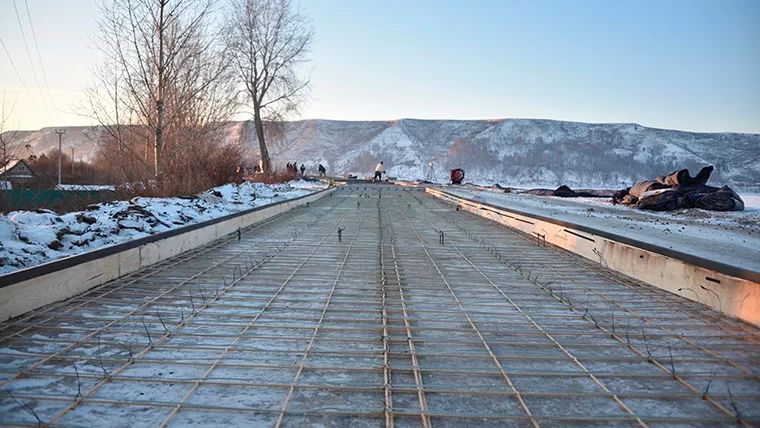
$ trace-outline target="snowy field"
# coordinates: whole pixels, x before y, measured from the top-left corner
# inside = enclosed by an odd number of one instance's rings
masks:
[[[632,207],[612,204],[609,198],[564,198],[513,193],[505,193],[499,189],[486,190],[455,186],[443,186],[442,189],[457,195],[524,212],[570,222],[637,240],[728,264],[760,273],[760,195],[740,195],[745,203],[745,210],[737,212],[722,212],[697,209],[684,209],[671,212],[656,212],[640,210]]]
[[[223,216],[248,209],[302,196],[326,187],[325,183],[300,180],[278,185],[268,185],[257,183],[229,184],[203,192],[193,199],[179,198],[148,198],[138,197],[130,200],[96,204],[90,210],[59,215],[51,211],[40,210],[36,212],[18,211],[0,216],[0,274],[6,273],[89,251]]]

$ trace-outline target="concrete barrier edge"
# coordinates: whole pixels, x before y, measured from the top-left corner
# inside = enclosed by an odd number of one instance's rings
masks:
[[[142,268],[162,261],[186,251],[205,245],[238,230],[329,195],[336,188],[331,188],[301,197],[266,206],[199,228],[194,228],[184,233],[172,232],[169,237],[155,239],[148,243],[60,269],[50,271],[0,288],[0,321],[16,317],[51,303],[64,300]],[[87,252],[71,258],[81,257],[87,259]]]
[[[498,207],[483,204],[473,200],[452,195],[434,188],[426,188],[429,194],[459,205],[461,210],[470,212],[524,233],[535,238],[580,255],[633,278],[707,306],[756,326],[760,326],[760,284],[750,280],[736,277],[642,248],[589,232],[588,228],[578,229],[572,228],[565,222],[558,224],[505,210],[501,213]]]

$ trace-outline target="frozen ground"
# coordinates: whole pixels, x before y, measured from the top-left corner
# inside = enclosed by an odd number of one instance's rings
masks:
[[[482,201],[531,214],[535,214],[578,224],[717,261],[760,273],[760,195],[740,195],[745,203],[745,210],[738,212],[720,212],[697,209],[685,209],[672,212],[652,212],[621,205],[613,205],[608,198],[570,198],[548,197],[514,193],[505,193],[501,190],[485,190],[444,185],[445,190],[464,197],[477,198]]]
[[[323,183],[300,180],[278,185],[268,185],[257,183],[229,184],[203,192],[193,199],[179,198],[134,198],[128,201],[120,201],[93,205],[90,210],[59,215],[51,211],[40,210],[36,212],[18,211],[0,216],[0,274],[6,273],[80,253],[131,240],[183,226],[208,220],[244,210],[298,197],[326,187]]]

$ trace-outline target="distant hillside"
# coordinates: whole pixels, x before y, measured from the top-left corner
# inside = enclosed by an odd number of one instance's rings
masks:
[[[13,140],[13,145],[16,147],[14,153],[21,157],[26,158],[33,154],[38,156],[44,153],[57,152],[58,148],[58,134],[54,133],[56,128],[43,128],[37,131],[18,131]],[[80,159],[88,160],[96,153],[96,145],[92,137],[94,134],[92,127],[66,127],[66,132],[62,137],[62,149],[70,156],[72,147],[74,148],[77,161]],[[3,135],[10,135],[9,131]]]
[[[694,172],[708,163],[717,167],[709,183],[716,185],[728,184],[738,189],[760,191],[760,134],[696,133],[649,128],[634,124],[593,124],[547,120],[517,119],[469,121],[404,119],[395,121],[354,122],[323,120],[287,122],[283,141],[270,144],[270,154],[281,164],[294,161],[304,164],[311,169],[321,162],[333,174],[351,173],[363,176],[370,175],[378,161],[383,160],[390,175],[405,179],[425,179],[429,170],[428,162],[432,162],[439,182],[447,180],[449,169],[462,168],[466,171],[466,180],[484,184],[499,183],[506,186],[554,186],[623,188],[637,181],[687,167]],[[236,136],[248,147],[257,153],[257,141],[251,122],[233,124],[232,136]]]
[[[718,185],[727,184],[739,190],[760,192],[760,134],[696,133],[650,128],[635,124],[593,124],[545,120],[519,119],[463,121],[402,119],[395,121],[376,121],[358,122],[323,120],[306,120],[286,123],[283,137],[268,144],[274,163],[281,167],[288,162],[303,163],[312,172],[320,162],[333,175],[351,174],[370,175],[376,163],[383,159],[390,175],[404,179],[425,179],[429,171],[428,163],[432,162],[438,181],[446,181],[451,168],[463,168],[466,172],[466,180],[482,184],[500,183],[505,186],[555,186],[563,183],[576,188],[589,187],[622,188],[638,181],[686,167],[695,172],[708,163],[717,167],[708,184]],[[234,122],[229,125],[228,139],[245,145],[254,157],[258,155],[258,145],[252,122]],[[29,144],[37,154],[57,147],[57,136],[52,128],[46,128],[20,138],[21,145]],[[63,142],[77,144],[76,154],[89,156],[95,152],[88,127],[68,128]]]

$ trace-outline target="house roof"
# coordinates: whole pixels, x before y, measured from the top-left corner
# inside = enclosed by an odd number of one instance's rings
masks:
[[[4,166],[0,167],[0,174],[5,172],[11,169],[17,165],[21,160],[22,159],[10,159]]]
[[[7,162],[5,166],[1,167],[0,168],[0,175],[2,175],[11,170],[20,164],[20,163],[24,165],[29,172],[33,175],[34,173],[25,160],[21,159],[11,159],[11,160]]]

